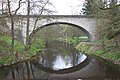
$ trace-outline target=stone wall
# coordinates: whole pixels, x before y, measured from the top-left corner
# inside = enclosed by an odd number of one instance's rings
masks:
[[[7,24],[5,19],[4,18],[0,18],[0,31],[1,33],[8,32],[9,32],[10,29],[9,28]]]

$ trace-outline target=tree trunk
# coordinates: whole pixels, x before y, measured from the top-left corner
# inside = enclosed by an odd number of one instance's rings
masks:
[[[2,16],[4,12],[3,10],[5,9],[3,9],[4,3],[2,1]]]
[[[14,54],[14,23],[13,16],[11,14],[10,6],[10,2],[11,1],[7,0],[8,4],[8,8],[11,21],[11,35],[12,39],[11,46],[11,54]]]
[[[26,46],[30,45],[29,44],[29,27],[30,15],[30,0],[28,0],[27,13],[27,22],[26,35]]]

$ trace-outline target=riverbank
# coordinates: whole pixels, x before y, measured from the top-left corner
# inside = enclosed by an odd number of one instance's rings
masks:
[[[109,62],[120,67],[120,54],[119,47],[114,48],[114,50],[106,51],[105,50],[100,47],[102,47],[101,44],[99,44],[88,42],[83,42],[79,43],[76,47],[75,45],[75,48],[80,51],[89,56],[100,58]]]
[[[87,40],[81,40],[81,38],[66,38],[64,39],[59,39],[57,40],[63,41],[69,43],[75,47],[76,49],[89,56],[100,58],[108,61],[109,62],[115,64],[113,65],[117,65],[120,66],[120,53],[119,49],[120,51],[120,46],[116,45],[116,41],[115,43],[114,40],[107,40],[105,41],[105,45],[103,46],[101,42],[101,41],[98,40],[98,42],[86,42],[89,40],[85,39]],[[104,49],[105,46],[106,49]],[[119,37],[118,38],[119,40]]]
[[[14,52],[12,55],[11,50],[11,38],[9,34],[5,35],[5,34],[0,33],[0,67],[2,67],[15,64],[29,59],[34,56],[37,55],[40,50],[44,47],[44,43],[39,44],[40,47],[37,48],[37,43],[36,41],[36,45],[34,41],[32,42],[35,44],[31,44],[30,48],[26,50],[25,46],[26,47],[23,43],[22,43],[16,40],[14,42]],[[41,42],[43,41],[41,40],[40,40]]]

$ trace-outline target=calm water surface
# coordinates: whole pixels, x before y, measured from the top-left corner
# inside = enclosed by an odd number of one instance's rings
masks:
[[[2,68],[0,68],[0,80],[120,80],[120,71],[101,62],[89,57],[82,54],[73,48],[71,45],[64,42],[62,42],[54,41],[47,44],[45,49],[41,50],[43,51],[39,53],[39,54],[34,60],[28,61],[14,65],[8,67]]]

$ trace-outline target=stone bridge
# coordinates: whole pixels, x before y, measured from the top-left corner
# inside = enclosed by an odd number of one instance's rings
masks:
[[[41,29],[42,27],[46,27],[50,25],[59,24],[65,24],[70,25],[74,27],[76,27],[80,29],[87,34],[87,35],[91,40],[92,41],[96,40],[97,36],[95,35],[97,35],[96,31],[97,25],[97,21],[95,17],[91,16],[87,16],[73,15],[40,15],[42,16],[34,15],[30,15],[30,29],[29,34],[31,34],[35,23],[35,21],[38,17],[38,20],[36,24],[36,28],[34,32],[33,30],[34,33],[35,31]],[[22,31],[24,38],[26,34],[27,17],[26,15],[16,15],[18,16],[14,16],[15,24],[15,28],[19,28],[22,29],[23,33]],[[10,25],[9,21],[7,24]],[[7,19],[9,19],[8,17]]]

